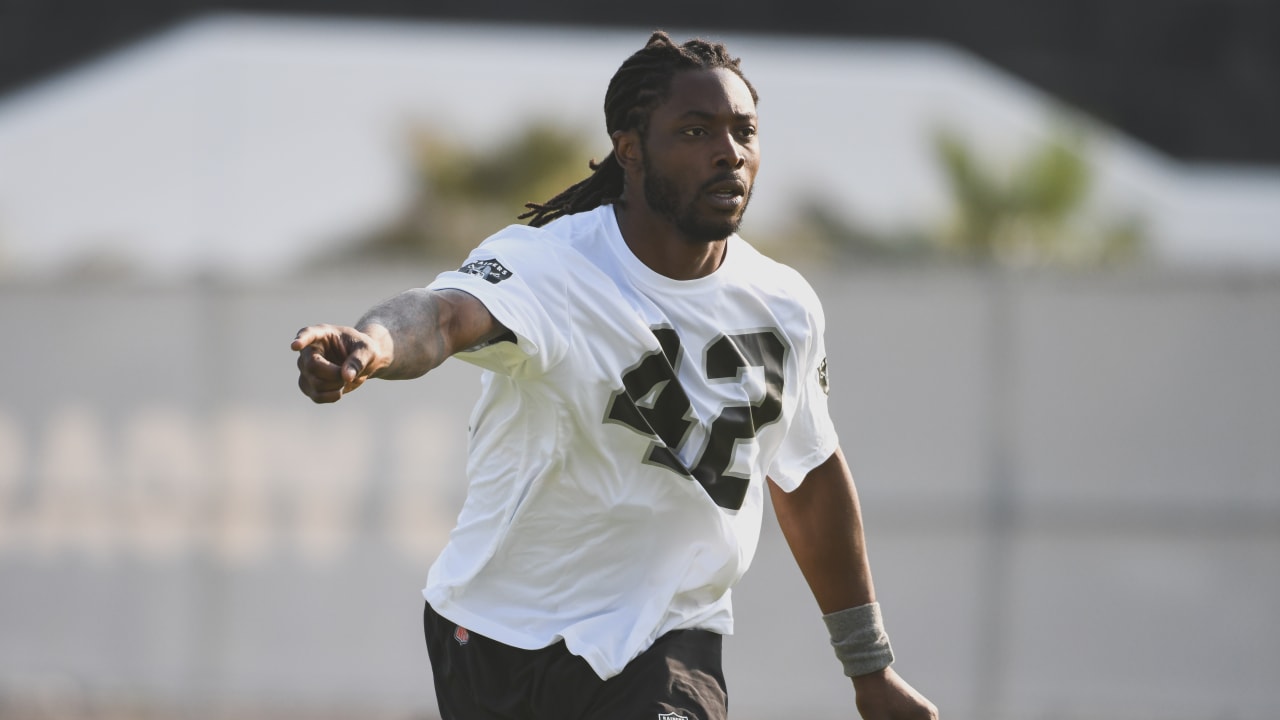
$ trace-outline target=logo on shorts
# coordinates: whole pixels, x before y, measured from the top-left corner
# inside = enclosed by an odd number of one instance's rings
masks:
[[[457,626],[453,635],[454,639],[460,645],[465,645],[469,643],[470,637],[469,631],[465,628],[461,626]]]
[[[690,720],[687,716],[680,715],[675,713],[660,713],[658,716],[658,720]]]
[[[495,259],[488,259],[469,263],[461,267],[459,271],[477,276],[491,283],[496,284],[510,277],[512,273]]]

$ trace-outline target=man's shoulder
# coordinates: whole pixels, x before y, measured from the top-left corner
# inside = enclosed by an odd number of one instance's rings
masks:
[[[511,224],[490,235],[471,252],[462,270],[474,274],[473,266],[486,271],[486,278],[522,277],[525,283],[532,283],[542,287],[570,284],[568,279],[584,277],[598,270],[598,250],[593,251],[593,237],[597,237],[599,223],[590,217],[591,212],[562,217],[542,227],[519,224]]]
[[[536,248],[544,252],[557,248],[570,248],[580,243],[586,238],[594,237],[604,231],[599,209],[559,217],[544,226],[538,227],[522,224],[510,224],[488,237],[481,245],[515,245],[521,249]]]
[[[735,235],[731,241],[730,252],[738,252],[740,259],[740,277],[762,292],[769,294],[792,299],[804,305],[814,305],[818,303],[818,296],[803,273],[794,267],[768,256],[743,239]]]

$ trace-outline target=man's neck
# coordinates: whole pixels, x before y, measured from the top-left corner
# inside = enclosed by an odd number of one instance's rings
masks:
[[[677,280],[691,280],[707,276],[719,268],[724,258],[728,240],[702,241],[691,240],[678,231],[670,221],[648,212],[635,210],[624,201],[614,202],[614,209],[620,231],[625,242],[637,259],[658,274]]]

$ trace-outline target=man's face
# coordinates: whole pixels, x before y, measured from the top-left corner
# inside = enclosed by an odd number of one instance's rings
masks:
[[[648,132],[642,140],[645,199],[651,211],[671,223],[689,242],[708,242],[722,239],[737,231],[746,208],[759,164],[756,107],[747,86],[732,70],[686,70],[673,77],[670,98],[652,112]]]

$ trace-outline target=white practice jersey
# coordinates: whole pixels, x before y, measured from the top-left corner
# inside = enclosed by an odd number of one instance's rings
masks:
[[[726,634],[732,631],[730,588],[746,570],[757,548],[766,475],[788,491],[835,451],[838,441],[827,410],[823,314],[817,297],[802,276],[732,236],[720,268],[704,278],[679,282],[652,271],[633,255],[621,236],[611,205],[562,218],[542,228],[512,225],[474,249],[461,270],[442,273],[429,287],[461,289],[479,299],[516,338],[455,356],[484,368],[481,396],[470,422],[467,498],[447,545],[430,570],[424,595],[438,613],[457,624],[515,647],[535,650],[562,639],[603,678],[610,678],[661,635],[674,629],[702,628]]]

